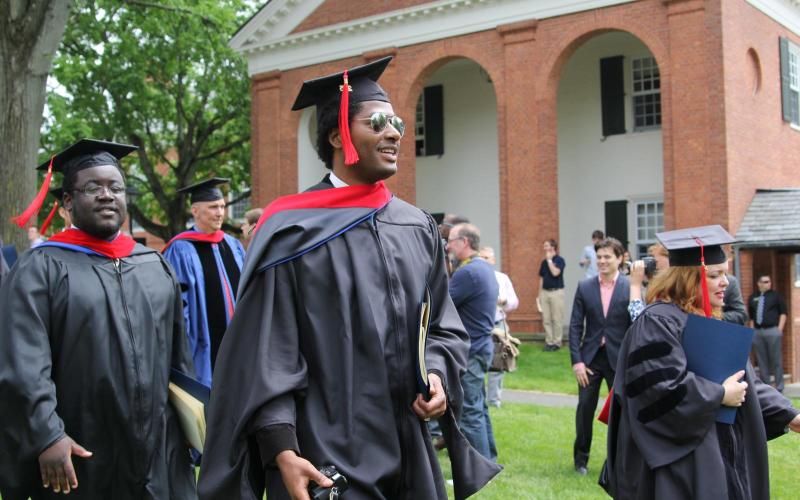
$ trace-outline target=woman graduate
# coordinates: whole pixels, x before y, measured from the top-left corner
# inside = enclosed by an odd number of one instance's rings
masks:
[[[669,251],[670,267],[657,275],[648,289],[648,306],[629,330],[620,350],[608,434],[608,477],[610,494],[616,499],[659,499],[692,498],[769,499],[767,441],[792,430],[800,433],[800,413],[776,390],[757,379],[749,362],[744,370],[732,374],[721,384],[703,378],[688,369],[682,338],[689,314],[721,318],[728,260],[720,245],[732,243],[734,239],[718,225],[660,233],[656,236]],[[733,425],[717,422],[716,415],[721,406],[737,408]]]

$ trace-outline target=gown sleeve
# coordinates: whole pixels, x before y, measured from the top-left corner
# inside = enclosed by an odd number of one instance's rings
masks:
[[[747,369],[751,372],[751,378],[753,381],[753,388],[748,390],[748,394],[752,390],[759,402],[766,432],[767,440],[771,440],[788,432],[787,426],[797,415],[800,411],[792,406],[791,402],[778,391],[770,385],[764,383],[756,377],[753,368],[748,361]]]
[[[687,369],[687,361],[680,340],[682,328],[675,318],[660,316],[645,311],[628,331],[629,342],[628,348],[620,354],[625,356],[623,373],[618,373],[614,391],[625,398],[625,408],[631,427],[632,437],[650,468],[654,468],[674,462],[693,451],[701,442],[714,424],[716,412],[720,405],[724,394],[723,386],[695,375]]]
[[[165,271],[171,278],[174,290],[172,332],[172,340],[171,367],[175,368],[183,372],[195,376],[194,364],[192,358],[192,353],[189,348],[185,327],[186,321],[183,293],[178,279],[173,268],[169,264],[165,257],[161,256]]]
[[[241,292],[236,312],[223,339],[216,362],[208,416],[208,434],[203,456],[200,490],[209,498],[224,498],[225,492],[240,491],[238,484],[239,475],[223,471],[237,470],[262,470],[274,460],[274,455],[285,449],[297,449],[295,432],[296,418],[295,394],[308,388],[307,364],[300,350],[300,335],[298,330],[296,284],[293,264],[288,263],[256,273]]]
[[[0,292],[0,364],[0,400],[4,409],[0,413],[0,488],[4,497],[11,497],[32,480],[29,473],[38,471],[36,464],[39,454],[65,435],[64,424],[56,412],[56,387],[51,378],[52,360],[49,332],[53,322],[58,320],[52,316],[52,309],[66,301],[66,276],[58,271],[57,264],[40,251],[24,254],[7,277]],[[59,289],[59,296],[53,296],[52,289]]]

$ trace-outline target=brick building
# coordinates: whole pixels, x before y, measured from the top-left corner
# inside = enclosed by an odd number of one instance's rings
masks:
[[[235,35],[230,44],[247,59],[252,80],[252,185],[254,206],[316,183],[325,170],[313,151],[314,110],[289,111],[302,81],[391,54],[396,57],[380,81],[392,98],[395,111],[409,123],[397,175],[389,182],[394,193],[432,212],[454,212],[467,216],[482,229],[484,242],[497,248],[501,267],[510,275],[521,298],[521,308],[510,317],[516,330],[535,331],[542,325],[534,304],[542,240],[555,237],[568,264],[565,273],[570,298],[582,273],[578,266],[579,254],[594,229],[602,229],[626,242],[634,256],[641,254],[658,230],[718,223],[735,235],[757,190],[799,187],[796,156],[800,148],[800,4],[797,0],[536,0],[371,0],[269,0]],[[737,267],[746,295],[753,289],[753,271],[764,267],[787,274],[780,291],[794,303],[785,342],[786,369],[796,378],[800,370],[800,295],[793,289],[798,271],[793,247],[741,248]]]

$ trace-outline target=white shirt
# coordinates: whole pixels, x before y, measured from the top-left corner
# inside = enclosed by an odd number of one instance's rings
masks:
[[[506,300],[506,304],[502,307],[498,305],[496,309],[495,322],[497,322],[505,319],[506,313],[517,309],[519,302],[511,281],[507,274],[497,271],[495,271],[495,277],[499,287],[498,300]]]
[[[350,186],[340,179],[331,171],[329,175],[329,179],[335,188],[347,187]]]

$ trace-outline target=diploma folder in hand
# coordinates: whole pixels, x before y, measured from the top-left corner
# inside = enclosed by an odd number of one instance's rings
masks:
[[[418,329],[416,335],[412,336],[412,350],[415,354],[416,361],[415,365],[416,369],[416,382],[417,390],[423,397],[426,401],[430,400],[430,389],[425,359],[427,335],[429,327],[431,310],[431,301],[429,289],[426,285],[422,301],[420,305]]]
[[[745,369],[748,359],[753,338],[753,330],[736,324],[689,314],[682,338],[682,344],[687,360],[687,366],[688,370],[708,380],[721,384],[729,377],[739,371]],[[716,421],[721,423],[734,424],[736,413],[736,407],[721,406],[716,415]]]
[[[196,450],[202,453],[206,435],[206,420],[205,413],[210,397],[210,389],[186,374],[174,368],[171,371],[169,386],[169,400],[176,412],[186,439]]]

